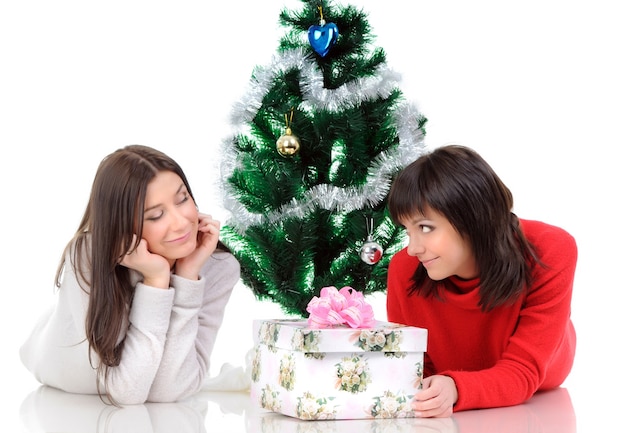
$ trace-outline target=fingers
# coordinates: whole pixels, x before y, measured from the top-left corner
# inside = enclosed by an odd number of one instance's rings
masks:
[[[444,397],[440,396],[424,401],[415,401],[411,404],[416,417],[430,418],[431,417],[450,417],[453,413],[453,406]]]
[[[205,214],[199,214],[199,219],[198,230],[202,232],[206,232],[215,234],[219,233],[220,227],[220,222],[212,218],[211,215]]]
[[[415,395],[412,406],[416,416],[421,417],[450,417],[453,413],[453,407],[458,397],[456,386],[453,379],[449,377],[436,375],[423,380],[423,389]]]
[[[204,247],[208,248],[212,252],[214,251],[217,245],[219,238],[219,224],[210,224],[201,231],[199,230],[198,242]]]
[[[216,220],[211,220],[208,224],[207,226],[209,231],[213,233],[219,233],[220,227],[220,222]]]
[[[148,253],[147,244],[146,240],[142,239],[136,247],[134,246],[134,242],[136,238],[136,235],[133,235],[133,242],[130,250],[127,251],[119,263],[127,267],[133,268],[137,261],[139,256],[140,257],[147,253]]]
[[[210,214],[198,213],[198,218],[201,225],[203,222],[212,221],[213,219],[211,215]]]

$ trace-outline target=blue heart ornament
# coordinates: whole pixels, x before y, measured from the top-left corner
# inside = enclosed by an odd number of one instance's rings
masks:
[[[311,46],[320,56],[324,57],[329,51],[331,47],[336,41],[338,37],[338,27],[333,23],[327,23],[323,25],[313,25],[308,28],[308,38]]]

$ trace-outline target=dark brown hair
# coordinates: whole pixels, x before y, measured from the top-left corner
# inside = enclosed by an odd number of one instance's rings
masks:
[[[134,293],[129,269],[119,264],[124,253],[138,246],[143,228],[144,205],[148,183],[161,171],[175,172],[182,180],[192,198],[193,194],[187,179],[180,166],[172,159],[163,153],[147,146],[131,145],[117,150],[103,159],[98,168],[92,186],[90,197],[78,229],[66,248],[56,273],[56,286],[60,288],[66,253],[70,252],[71,265],[81,286],[89,296],[85,327],[91,356],[92,350],[98,357],[95,367],[98,375],[98,389],[102,380],[108,400],[115,403],[106,387],[109,368],[119,365],[124,341],[118,342],[124,324],[128,323],[128,316]],[[132,234],[137,234],[134,246]]]
[[[510,191],[483,158],[473,150],[462,146],[451,145],[438,148],[422,156],[401,171],[393,182],[388,201],[390,214],[396,223],[414,216],[418,213],[424,214],[427,207],[444,216],[464,239],[469,241],[479,269],[480,289],[480,307],[486,311],[503,304],[517,300],[532,281],[532,265],[540,262],[533,248],[521,230],[518,218],[513,212],[513,198]],[[440,297],[440,291],[449,283],[445,280],[439,282],[430,279],[421,262],[414,275],[410,293]]]

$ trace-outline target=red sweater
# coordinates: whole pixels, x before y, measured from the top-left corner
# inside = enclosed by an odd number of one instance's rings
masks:
[[[425,298],[414,294],[408,295],[411,279],[419,262],[417,258],[409,256],[405,248],[392,258],[388,272],[387,315],[389,321],[428,329],[428,346],[424,361],[424,376],[439,374],[452,377],[456,384],[459,397],[453,411],[515,405],[526,401],[537,391],[560,386],[571,370],[575,353],[576,337],[570,318],[570,308],[577,255],[577,247],[574,239],[565,230],[536,221],[521,220],[522,229],[547,267],[534,266],[534,284],[525,296],[512,305],[500,306],[484,314],[478,306],[479,279],[464,280],[454,277],[449,278],[459,291],[445,291],[442,301],[433,297]]]

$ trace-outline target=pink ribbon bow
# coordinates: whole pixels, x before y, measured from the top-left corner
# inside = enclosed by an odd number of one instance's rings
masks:
[[[365,328],[372,327],[375,323],[373,311],[372,307],[365,301],[363,294],[349,287],[344,287],[340,290],[333,286],[321,288],[320,297],[314,296],[305,309],[310,313],[308,320],[308,327],[316,329],[327,328],[336,325],[346,324],[353,328]]]

